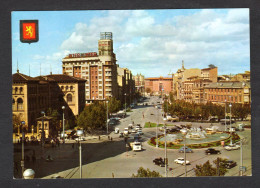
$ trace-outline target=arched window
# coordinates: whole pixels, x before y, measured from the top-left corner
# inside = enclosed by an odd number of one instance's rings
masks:
[[[66,86],[66,90],[68,90],[68,86]]]
[[[20,90],[20,94],[24,93],[23,92],[23,88],[21,87],[18,89]]]
[[[23,101],[20,97],[17,101],[17,105],[18,109],[17,107],[18,110],[23,110]]]
[[[64,90],[64,86],[61,86],[61,90]]]
[[[72,96],[73,95],[69,94],[67,96],[67,102],[72,102]]]
[[[70,90],[73,90],[73,86],[70,86]]]
[[[18,90],[17,86],[16,88],[15,86],[15,94],[17,94]]]
[[[16,100],[12,99],[12,110],[16,110],[15,107],[15,101]]]

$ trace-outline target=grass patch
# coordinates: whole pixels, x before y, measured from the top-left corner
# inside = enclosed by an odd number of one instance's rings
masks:
[[[157,123],[147,122],[145,122],[144,128],[151,128],[156,127]],[[159,124],[158,127],[162,127],[165,125],[163,124]],[[173,125],[167,125],[166,123],[166,126],[175,126]]]

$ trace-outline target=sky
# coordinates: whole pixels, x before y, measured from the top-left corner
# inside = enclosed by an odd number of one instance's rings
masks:
[[[163,76],[168,77],[182,67],[182,59],[186,69],[195,68],[208,68],[208,64],[213,64],[218,67],[218,75],[235,74],[250,70],[249,13],[249,9],[244,8],[242,9],[169,9],[147,10],[98,10],[76,11],[16,11],[12,12],[12,73],[17,72],[17,66],[20,73],[32,76],[49,75],[51,70],[53,74],[62,74],[62,60],[67,54],[74,53],[98,52],[98,41],[100,37],[100,32],[113,32],[113,37],[114,52],[116,55],[117,63],[121,67],[131,69],[133,76],[140,73],[147,77],[154,77]],[[29,44],[20,42],[19,24],[20,20],[39,20],[39,42]]]

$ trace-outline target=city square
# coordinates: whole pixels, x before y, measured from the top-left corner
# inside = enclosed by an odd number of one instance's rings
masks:
[[[252,176],[251,135],[251,84],[248,38],[247,9],[218,11],[212,10],[195,10],[176,17],[178,24],[172,25],[177,31],[180,26],[184,27],[186,22],[185,17],[220,14],[214,19],[201,22],[201,27],[211,33],[205,39],[203,35],[199,41],[214,42],[202,51],[206,62],[201,62],[199,51],[186,55],[182,49],[195,50],[194,46],[184,40],[177,46],[178,41],[183,37],[192,41],[198,40],[185,35],[172,38],[173,33],[163,33],[167,38],[162,37],[158,47],[163,49],[157,57],[154,48],[158,51],[156,44],[161,33],[154,38],[148,35],[142,38],[141,34],[133,37],[132,19],[137,19],[144,26],[165,29],[170,25],[161,25],[151,18],[158,11],[133,11],[83,12],[92,19],[87,25],[76,20],[74,30],[68,29],[66,36],[62,34],[63,42],[57,42],[55,50],[60,46],[63,52],[41,55],[37,54],[48,40],[41,42],[41,36],[46,39],[46,35],[39,32],[47,30],[46,17],[35,12],[13,13],[14,34],[20,26],[20,39],[13,39],[12,109],[13,125],[13,170],[15,179],[26,178],[56,179],[107,178],[163,177],[234,176]],[[231,62],[229,57],[224,59],[226,55],[209,58],[214,50],[225,48],[223,44],[217,47],[214,40],[220,38],[224,41],[229,34],[214,36],[214,28],[231,28],[231,21],[238,12],[242,15],[243,22],[235,19],[233,23],[243,24],[244,31],[243,40],[231,40],[233,50],[243,51],[244,57]],[[121,29],[103,28],[94,33],[97,16],[103,24],[103,14],[112,20],[121,15],[125,22]],[[47,14],[58,17],[71,16],[66,11],[60,14],[53,12]],[[35,45],[36,54],[28,55],[25,51],[31,49]],[[119,32],[123,27],[130,33],[124,34]],[[140,48],[140,54],[133,50],[133,46]],[[163,10],[169,14],[167,18],[170,20],[171,10]],[[160,19],[167,23],[167,19],[162,16]],[[220,20],[224,23],[220,26],[216,25]],[[34,61],[28,64],[28,56]],[[62,24],[55,29],[60,32]],[[93,29],[93,33],[87,33],[88,29]],[[25,20],[29,15],[34,19]],[[175,50],[169,52],[170,48]]]

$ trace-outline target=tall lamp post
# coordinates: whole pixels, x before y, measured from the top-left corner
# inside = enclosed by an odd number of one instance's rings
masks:
[[[156,126],[156,148],[158,148],[158,131],[159,117],[159,109],[157,109],[158,113],[157,116],[158,114],[158,118]]]
[[[126,112],[126,93],[124,94],[125,96],[125,114]]]
[[[229,104],[230,110],[230,136],[231,140],[230,145],[232,145],[232,135],[231,122],[231,109],[232,105],[230,100],[230,106]]]
[[[166,132],[166,124],[164,125],[164,129],[165,143],[165,177],[167,177],[168,166],[167,151],[167,140],[166,135],[167,137]]]
[[[82,149],[80,139],[82,135],[83,137],[83,130],[77,130],[77,136],[80,136],[78,137],[79,141],[79,159],[80,173],[80,179],[82,179]]]
[[[110,101],[106,101],[107,107],[107,135],[108,133],[108,102]]]
[[[225,101],[225,131],[227,131],[226,122],[226,98]]]
[[[62,136],[63,140],[63,145],[65,142],[65,129],[64,131],[65,127],[64,114],[65,106],[62,106],[63,114],[63,130],[62,134],[63,132]]]
[[[41,138],[42,144],[42,148],[44,148],[45,141],[45,137],[44,124],[44,120],[45,112],[43,111],[41,111],[42,116],[43,114],[42,121],[42,127]]]
[[[187,173],[186,164],[186,137],[187,131],[185,128],[182,132],[184,136],[184,161],[185,173],[185,177],[187,177]]]
[[[22,172],[22,176],[23,178],[24,168],[24,136],[25,138],[24,127],[25,123],[23,120],[21,123],[22,127],[21,125],[22,133],[22,157],[21,164]]]

